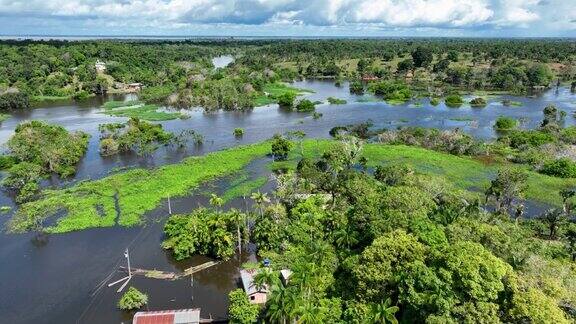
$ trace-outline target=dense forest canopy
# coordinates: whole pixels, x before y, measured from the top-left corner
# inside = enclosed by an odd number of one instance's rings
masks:
[[[126,84],[139,83],[144,85],[142,96],[145,101],[165,103],[181,107],[201,106],[207,109],[248,109],[258,105],[277,101],[276,97],[267,95],[266,84],[309,77],[329,77],[339,79],[357,80],[364,76],[375,76],[381,80],[405,83],[415,90],[433,86],[437,92],[422,94],[431,95],[453,91],[489,89],[522,93],[534,88],[551,86],[553,79],[572,81],[576,73],[574,65],[576,49],[575,41],[568,39],[352,39],[348,40],[271,40],[243,41],[239,40],[203,41],[124,41],[116,40],[71,42],[61,41],[0,41],[0,60],[5,63],[0,67],[0,108],[27,107],[26,98],[1,98],[6,94],[18,92],[37,100],[49,98],[84,98],[90,95],[126,91]],[[233,55],[237,61],[225,69],[214,70],[210,60],[214,57],[223,54]]]

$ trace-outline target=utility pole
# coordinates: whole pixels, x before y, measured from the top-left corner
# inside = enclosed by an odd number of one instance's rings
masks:
[[[168,201],[167,199],[168,203],[168,207],[169,215],[172,215],[171,203],[170,199],[170,195],[168,195]]]
[[[126,286],[131,279],[131,267],[130,262],[129,251],[127,247],[124,253],[124,254],[124,255],[127,260],[127,265],[128,275],[125,277],[109,284],[108,283],[108,287],[111,287],[123,281],[125,281],[124,282],[117,291],[118,293],[122,291]]]

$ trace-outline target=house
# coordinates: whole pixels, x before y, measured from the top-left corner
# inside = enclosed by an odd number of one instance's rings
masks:
[[[200,309],[184,309],[182,310],[172,310],[154,311],[138,312],[134,315],[132,323],[135,324],[198,324],[201,322],[200,317]]]
[[[255,304],[263,304],[267,302],[268,287],[264,287],[259,290],[254,283],[254,277],[258,270],[247,270],[243,269],[239,271],[243,287],[249,299],[250,303]]]
[[[130,92],[139,92],[143,87],[142,83],[131,83],[127,85],[127,91]]]
[[[97,60],[95,64],[95,68],[98,73],[102,73],[106,71],[106,65],[105,63],[100,61],[101,60]]]

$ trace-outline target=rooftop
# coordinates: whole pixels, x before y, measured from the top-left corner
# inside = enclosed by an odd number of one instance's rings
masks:
[[[200,323],[200,309],[184,309],[182,310],[169,310],[159,311],[137,312],[134,316],[132,324],[196,324]]]
[[[240,274],[243,287],[247,295],[252,295],[252,294],[260,292],[264,293],[268,292],[266,288],[258,290],[255,285],[254,282],[254,277],[257,272],[258,271],[250,271],[242,269],[241,271],[240,269]]]

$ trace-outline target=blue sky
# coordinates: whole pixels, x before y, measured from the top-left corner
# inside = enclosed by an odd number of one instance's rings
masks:
[[[159,35],[200,36],[432,36],[499,37],[546,37],[550,36],[576,37],[576,0],[70,0],[0,0],[0,35]]]

